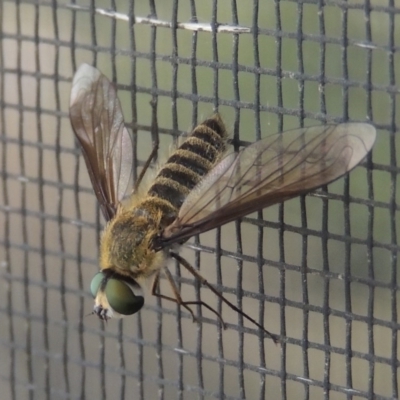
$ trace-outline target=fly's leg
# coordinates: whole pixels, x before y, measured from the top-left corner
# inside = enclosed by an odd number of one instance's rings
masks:
[[[159,288],[159,280],[160,274],[157,274],[152,284],[151,294],[162,299],[163,299],[174,302],[179,305],[183,306],[185,309],[189,311],[192,317],[193,321],[194,322],[198,321],[197,320],[193,312],[182,299],[177,288],[176,287],[175,283],[170,279],[168,274],[166,274],[169,282],[171,286],[173,292],[175,296],[175,298],[164,295],[158,292],[157,293],[157,288]],[[165,271],[167,271],[167,268],[165,268]]]
[[[190,312],[191,316],[192,316],[193,322],[199,322],[189,306],[190,305],[198,305],[203,306],[215,314],[216,314],[221,323],[225,330],[226,328],[225,324],[220,314],[206,303],[202,301],[183,301],[181,297],[172,275],[168,268],[164,267],[164,271],[172,290],[175,297],[170,297],[157,292],[157,288],[159,287],[159,274],[156,275],[153,282],[151,291],[152,295],[166,300],[171,301],[183,307]]]
[[[135,183],[132,193],[136,193],[138,189],[142,180],[151,164],[156,161],[158,155],[159,145],[158,125],[157,118],[156,105],[156,101],[152,100],[150,103],[152,107],[152,123],[151,128],[152,144],[153,148],[141,171],[137,180]]]
[[[275,344],[279,342],[278,336],[273,334],[269,332],[262,326],[258,323],[251,317],[246,314],[241,310],[229,301],[219,292],[211,285],[207,281],[197,270],[193,268],[190,263],[178,254],[171,251],[170,255],[176,260],[184,267],[195,277],[200,280],[201,283],[206,286],[218,297],[232,309],[254,324],[259,328],[263,330],[267,336],[271,338]]]

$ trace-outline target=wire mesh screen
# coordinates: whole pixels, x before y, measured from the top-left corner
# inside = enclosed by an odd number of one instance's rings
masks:
[[[399,397],[398,242],[400,189],[397,183],[400,143],[396,130],[399,123],[400,6],[396,0],[212,1],[116,1],[5,1],[0,1],[0,128],[1,132],[0,249],[0,347],[1,399],[322,399],[390,399]],[[73,74],[82,62],[93,64],[116,84],[127,124],[134,138],[134,171],[139,173],[156,139],[160,140],[159,163],[184,134],[217,109],[226,122],[233,146],[245,145],[273,133],[296,127],[343,121],[371,121],[379,130],[373,153],[349,175],[316,192],[261,211],[189,240],[180,252],[224,296],[281,339],[278,346],[264,336],[261,330],[227,307],[192,276],[171,261],[169,267],[185,300],[203,300],[221,314],[227,326],[225,331],[215,314],[201,307],[193,307],[199,322],[194,324],[188,312],[167,301],[150,297],[140,314],[103,323],[90,313],[94,303],[89,291],[90,280],[98,270],[98,245],[103,222],[81,154],[75,143],[68,115],[69,99]],[[167,295],[170,290],[164,278],[160,290]]]

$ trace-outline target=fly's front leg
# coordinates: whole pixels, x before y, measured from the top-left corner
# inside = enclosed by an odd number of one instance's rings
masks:
[[[198,321],[192,310],[188,307],[187,303],[183,301],[178,290],[174,281],[168,269],[164,267],[165,272],[169,283],[172,289],[175,298],[161,294],[161,293],[157,292],[157,288],[159,288],[159,284],[160,274],[156,275],[153,281],[151,292],[151,294],[162,299],[168,300],[173,302],[183,307],[189,311],[192,317],[194,323]]]
[[[208,282],[197,270],[195,270],[191,264],[177,253],[170,251],[170,256],[176,260],[184,267],[195,277],[200,280],[201,283],[207,287],[226,304],[232,309],[238,313],[264,331],[266,335],[270,337],[276,344],[280,341],[277,335],[273,334],[268,331],[251,317],[245,313],[229,301],[217,290],[210,284]],[[213,311],[222,319],[215,310]]]
[[[198,320],[189,306],[190,305],[197,305],[202,306],[206,308],[215,314],[219,319],[224,329],[226,329],[225,324],[220,314],[210,306],[206,303],[202,301],[184,301],[181,297],[172,275],[168,268],[164,266],[164,271],[170,285],[174,294],[175,298],[164,295],[157,292],[157,287],[159,287],[159,274],[157,274],[153,281],[151,294],[155,296],[164,299],[171,301],[183,307],[189,311],[193,319],[193,322],[198,322]]]

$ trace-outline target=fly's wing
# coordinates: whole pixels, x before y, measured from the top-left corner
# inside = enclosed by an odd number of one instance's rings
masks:
[[[175,221],[163,231],[158,247],[165,247],[173,243],[182,241],[193,235],[209,230],[258,210],[294,197],[329,183],[350,171],[363,159],[373,146],[376,135],[375,129],[372,125],[357,123],[348,123],[337,125],[328,125],[294,130],[270,136],[251,145],[237,153],[230,154],[217,164],[191,192],[183,204]]]
[[[104,216],[108,222],[115,215],[118,205],[124,196],[131,181],[133,153],[131,137],[125,126],[121,106],[115,89],[112,83],[102,74],[97,69],[86,64],[82,64],[76,73],[73,80],[70,101],[70,117],[71,123],[82,150],[93,188]]]

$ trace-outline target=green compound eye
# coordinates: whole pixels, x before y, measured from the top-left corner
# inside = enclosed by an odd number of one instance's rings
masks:
[[[105,290],[106,296],[109,303],[112,309],[118,313],[124,315],[129,315],[133,314],[137,312],[143,307],[144,303],[144,298],[141,296],[136,296],[133,292],[131,288],[125,282],[115,279],[110,279],[107,283]],[[95,277],[92,282],[93,283]]]
[[[105,277],[105,276],[102,272],[98,272],[93,278],[90,285],[90,290],[93,297],[96,297],[98,291],[100,287],[101,283]]]

